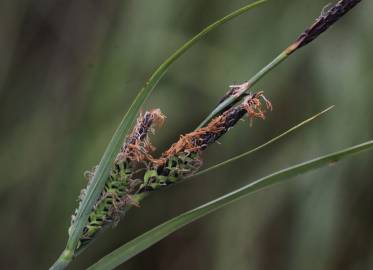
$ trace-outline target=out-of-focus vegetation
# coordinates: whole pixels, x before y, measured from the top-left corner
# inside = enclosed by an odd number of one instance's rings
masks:
[[[54,261],[65,244],[69,222],[80,190],[86,183],[82,173],[96,164],[123,114],[153,69],[178,46],[206,25],[232,10],[244,5],[246,1],[116,1],[44,1],[10,0],[0,2],[0,108],[1,112],[0,165],[1,218],[2,222],[0,264],[3,269],[45,269]],[[373,3],[364,0],[360,5],[314,43],[294,55],[259,84],[256,89],[264,90],[275,106],[266,121],[256,121],[251,129],[247,122],[240,124],[204,155],[206,165],[213,164],[265,141],[298,122],[332,104],[337,106],[331,113],[297,133],[251,157],[152,196],[138,209],[132,210],[116,229],[110,230],[72,264],[72,269],[82,269],[126,241],[179,213],[277,169],[335,150],[371,139],[373,134],[371,105],[373,80],[372,23]],[[373,209],[372,155],[368,153],[326,169],[303,176],[305,181],[284,184],[233,205],[181,230],[123,265],[120,269],[230,269],[369,269],[373,267],[373,219],[371,214]],[[159,85],[144,109],[159,107],[168,115],[167,123],[154,139],[160,153],[183,133],[190,131],[204,118],[231,84],[244,81],[276,55],[312,22],[327,1],[292,1],[272,1],[216,31],[194,48],[173,67]]]

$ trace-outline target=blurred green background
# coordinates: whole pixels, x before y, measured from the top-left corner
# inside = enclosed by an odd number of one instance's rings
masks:
[[[6,0],[0,2],[0,172],[0,212],[1,216],[0,245],[0,269],[47,269],[62,251],[67,237],[67,231],[80,189],[85,186],[84,171],[97,163],[120,120],[139,89],[157,66],[179,46],[209,23],[249,2],[242,0],[227,1],[197,0],[118,1],[70,0]],[[362,142],[373,138],[372,88],[373,84],[373,1],[363,1],[360,5],[314,43],[298,52],[259,83],[255,89],[264,91],[275,107],[265,121],[256,121],[251,129],[247,121],[240,124],[204,154],[205,166],[221,161],[264,142],[297,123],[331,105],[337,105],[334,110],[296,133],[252,156],[203,176],[157,193],[144,202],[141,208],[130,212],[117,228],[108,231],[74,262],[70,269],[83,269],[125,242],[168,219],[271,172],[320,155]],[[333,166],[311,173],[247,198],[186,227],[122,265],[119,269],[195,269],[259,269],[373,269],[373,153],[365,153]],[[243,82],[286,47],[320,14],[320,9],[331,1],[322,0],[272,1],[216,30],[191,50],[173,66],[152,95],[143,110],[160,107],[167,116],[167,124],[152,138],[160,153],[182,134],[192,130],[215,105],[230,84]]]

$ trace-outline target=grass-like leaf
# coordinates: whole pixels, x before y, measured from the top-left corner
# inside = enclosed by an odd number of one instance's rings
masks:
[[[154,88],[166,72],[170,66],[174,62],[190,48],[200,40],[208,33],[213,30],[234,18],[258,6],[267,0],[260,0],[243,7],[231,13],[207,27],[183,45],[159,66],[138,94],[116,130],[102,157],[97,168],[96,172],[88,189],[86,195],[79,208],[76,216],[76,220],[71,229],[66,248],[55,264],[51,269],[64,269],[74,256],[74,251],[82,231],[87,221],[88,217],[104,186],[116,155],[125,137],[129,132],[141,107],[149,96]]]
[[[206,173],[224,166],[254,153],[264,148],[277,141],[293,132],[314,120],[334,108],[334,105],[330,107],[307,119],[287,130],[281,134],[273,138],[265,143],[254,148],[250,150],[238,155],[224,161],[200,171],[193,175],[185,179],[187,179],[192,178]]]
[[[211,213],[221,208],[245,197],[252,193],[272,186],[297,175],[325,166],[333,164],[340,160],[353,154],[359,153],[373,148],[373,141],[369,141],[362,144],[358,145],[330,154],[299,164],[266,176],[226,195],[192,210],[186,212],[164,223],[145,233],[117,249],[104,257],[95,264],[88,268],[90,270],[108,270],[113,269],[169,235],[186,225]]]

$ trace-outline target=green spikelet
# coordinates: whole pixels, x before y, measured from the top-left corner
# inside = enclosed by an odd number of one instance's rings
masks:
[[[114,226],[118,223],[120,219],[131,206],[138,206],[139,202],[135,200],[135,195],[139,193],[143,180],[141,180],[144,171],[149,167],[149,163],[152,158],[150,152],[155,149],[150,143],[148,134],[154,132],[154,126],[162,125],[164,117],[160,110],[154,110],[140,115],[134,128],[131,134],[127,139],[116,159],[112,171],[105,184],[105,186],[90,214],[75,251],[78,252],[84,247],[89,244],[102,229],[110,226]],[[87,189],[96,170],[93,170],[85,175],[88,177],[88,184],[87,188],[83,189],[79,197],[79,207],[85,197]],[[75,223],[75,213],[72,217],[71,224]]]
[[[264,95],[262,91],[248,95],[243,102],[235,107],[229,108],[222,114],[214,119],[205,127],[200,128],[183,136],[166,151],[163,154],[161,158],[157,160],[153,160],[149,170],[144,174],[144,182],[140,189],[143,191],[148,191],[155,190],[174,183],[197,172],[202,165],[202,161],[201,154],[208,146],[214,143],[239,121],[246,114],[252,122],[252,118],[259,118],[264,119],[266,109],[272,109],[271,103]]]
[[[132,188],[134,180],[131,179],[132,175],[132,171],[129,162],[125,162],[120,164],[117,164],[108,179],[98,201],[95,206],[88,219],[88,224],[84,227],[83,232],[77,247],[78,250],[88,244],[102,228],[102,227],[110,225],[116,225],[119,220],[121,215],[124,215],[125,207],[129,205],[129,200],[127,200],[128,194],[132,193]]]
[[[141,188],[144,190],[153,190],[175,183],[179,180],[185,177],[194,173],[199,169],[202,164],[202,160],[200,158],[198,153],[192,152],[181,152],[176,155],[171,157],[167,159],[163,165],[156,165],[151,169],[146,172],[144,176],[144,182]]]

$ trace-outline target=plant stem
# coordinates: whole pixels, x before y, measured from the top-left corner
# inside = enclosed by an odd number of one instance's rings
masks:
[[[220,103],[218,105],[202,122],[196,129],[200,128],[204,126],[214,117],[230,106],[234,105],[242,96],[248,90],[266,74],[297,50],[313,41],[331,26],[341,18],[360,2],[362,0],[339,0],[336,4],[329,8],[326,12],[322,11],[321,14],[312,25],[308,28],[286,49],[280,54],[270,63],[262,69],[248,81],[240,85],[235,85],[231,87],[232,89],[228,93],[228,97]]]
[[[197,129],[202,127],[206,125],[210,120],[221,112],[227,107],[239,101],[243,94],[259,81],[262,77],[268,73],[274,68],[286,59],[291,53],[290,49],[286,49],[268,64],[264,67],[258,72],[250,79],[246,82],[240,85],[234,86],[238,88],[237,92],[233,95],[231,95],[217,106],[200,124]]]
[[[62,253],[57,260],[49,269],[50,270],[61,270],[66,269],[66,268],[71,262],[73,258],[73,251],[70,250],[66,248]]]

